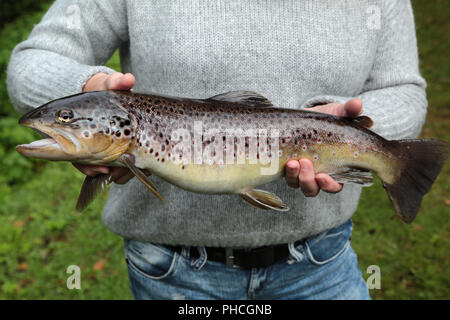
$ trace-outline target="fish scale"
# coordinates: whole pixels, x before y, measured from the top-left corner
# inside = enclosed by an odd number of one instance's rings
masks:
[[[158,172],[166,179],[191,191],[215,193],[233,192],[235,187],[244,188],[249,185],[255,186],[272,180],[282,174],[285,163],[290,159],[307,158],[314,162],[316,171],[338,172],[345,164],[366,167],[362,153],[371,153],[373,166],[380,168],[389,160],[382,148],[369,147],[364,149],[360,148],[369,141],[376,143],[375,139],[371,139],[372,132],[362,130],[358,126],[351,127],[352,121],[345,125],[341,124],[343,119],[300,110],[283,109],[261,106],[245,106],[237,107],[235,103],[213,100],[190,100],[152,95],[144,95],[136,96],[132,93],[125,92],[116,98],[125,108],[130,107],[130,116],[134,118],[136,123],[136,143],[131,151],[137,160],[136,165]],[[231,133],[235,133],[241,130],[245,131],[249,129],[266,129],[269,135],[274,129],[279,131],[278,144],[280,148],[274,156],[268,147],[268,157],[276,156],[280,164],[275,172],[270,176],[255,175],[253,171],[258,171],[263,164],[257,165],[247,174],[242,172],[248,169],[250,160],[248,155],[240,166],[236,165],[238,155],[234,151],[230,165],[227,158],[226,140]],[[217,156],[212,163],[193,164],[180,156],[180,141],[173,141],[172,133],[180,128],[185,131],[190,141],[194,141],[194,124],[201,123],[203,131],[217,130],[214,136],[224,143],[209,143],[204,134],[200,136],[202,153],[211,153]],[[218,175],[228,178],[233,181],[233,188],[217,183]],[[338,155],[343,145],[354,152],[343,157]],[[249,136],[244,136],[246,148],[242,153],[249,155]],[[195,151],[193,144],[189,151],[183,151],[192,157]],[[211,183],[205,183],[209,179],[204,175],[212,177]],[[257,160],[261,152],[256,152]],[[230,170],[223,169],[226,165]]]

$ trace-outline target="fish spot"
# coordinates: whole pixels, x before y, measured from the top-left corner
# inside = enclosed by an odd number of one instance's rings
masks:
[[[359,157],[359,153],[358,152],[354,152],[353,156],[354,156],[355,159]]]

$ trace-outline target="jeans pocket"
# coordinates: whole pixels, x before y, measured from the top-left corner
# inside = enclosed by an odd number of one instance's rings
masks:
[[[129,270],[141,276],[155,280],[158,280],[166,278],[174,273],[179,255],[161,245],[150,243],[145,243],[133,240],[125,239],[125,254],[127,263]]]
[[[341,225],[315,236],[308,238],[305,242],[304,248],[308,259],[313,265],[324,265],[338,258],[345,250],[349,246],[352,229],[352,225],[351,220],[349,220]]]

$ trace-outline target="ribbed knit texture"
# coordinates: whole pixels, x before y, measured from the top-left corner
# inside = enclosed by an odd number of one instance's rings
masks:
[[[204,98],[232,90],[250,90],[262,93],[278,107],[301,108],[328,102],[344,102],[353,97],[363,99],[364,113],[375,121],[373,130],[389,139],[417,137],[425,118],[426,110],[425,82],[419,74],[414,22],[410,1],[404,0],[369,1],[355,0],[342,1],[328,0],[132,0],[109,0],[87,1],[61,0],[56,2],[26,40],[15,48],[8,69],[8,88],[11,99],[19,112],[23,112],[53,99],[81,91],[88,78],[96,72],[114,72],[102,66],[116,49],[120,47],[122,71],[133,73],[137,79],[135,90],[187,97]],[[305,198],[299,190],[290,189],[282,179],[262,187],[280,196],[293,209],[285,213],[258,210],[243,202],[238,196],[226,195],[213,196],[186,192],[154,176],[154,181],[167,202],[161,203],[135,178],[125,185],[113,185],[103,215],[104,224],[118,235],[139,240],[170,244],[252,247],[294,241],[339,225],[351,217],[357,208],[360,192],[360,187],[347,184],[339,194],[320,193],[316,198]],[[68,29],[68,7],[76,4],[80,10],[80,29]],[[380,29],[373,25],[374,9],[380,12]]]

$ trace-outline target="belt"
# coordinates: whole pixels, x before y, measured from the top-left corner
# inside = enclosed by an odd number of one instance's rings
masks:
[[[213,261],[225,263],[227,267],[232,268],[250,269],[255,268],[263,268],[281,262],[289,257],[290,255],[288,244],[281,244],[279,245],[267,246],[255,248],[241,249],[234,248],[206,247],[205,248],[207,255],[207,259]],[[196,247],[189,247],[191,257],[198,258],[200,255]],[[169,249],[177,253],[181,253],[183,246],[176,246],[164,245]],[[304,239],[294,242],[294,248],[304,243]]]

